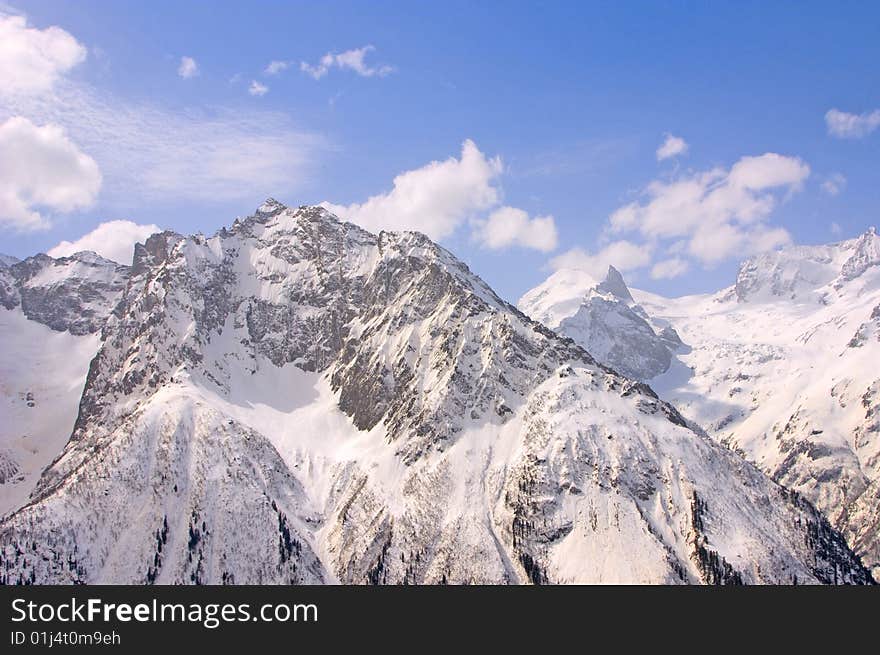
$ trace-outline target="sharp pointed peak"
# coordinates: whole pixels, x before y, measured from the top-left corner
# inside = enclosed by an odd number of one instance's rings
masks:
[[[609,265],[605,278],[598,286],[598,290],[604,293],[609,293],[620,299],[630,302],[634,300],[627,286],[621,273],[613,266]]]

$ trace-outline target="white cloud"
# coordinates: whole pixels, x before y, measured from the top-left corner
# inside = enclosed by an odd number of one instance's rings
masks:
[[[554,271],[562,269],[575,269],[584,271],[601,280],[605,275],[610,264],[623,273],[641,268],[649,264],[651,260],[652,247],[646,244],[641,245],[625,240],[611,242],[596,253],[589,253],[578,247],[569,250],[551,259],[548,266]]]
[[[671,279],[681,276],[689,270],[689,262],[679,257],[674,257],[657,262],[651,269],[651,277],[654,279]]]
[[[669,182],[658,180],[651,182],[644,191],[647,201],[630,203],[615,211],[609,218],[611,232],[637,232],[649,240],[672,239],[687,239],[687,251],[705,264],[713,264],[731,255],[773,247],[790,240],[785,230],[768,228],[764,223],[778,203],[780,194],[797,192],[810,172],[809,166],[798,158],[767,153],[757,157],[742,157],[729,171],[719,168],[688,175]]]
[[[860,114],[854,114],[841,111],[837,109],[831,109],[824,115],[829,135],[841,138],[861,138],[870,134],[880,126],[880,109]]]
[[[833,235],[838,236],[841,234],[842,230],[841,226],[836,222],[832,222],[830,225],[830,231],[831,231]]]
[[[85,60],[88,51],[72,35],[55,25],[42,30],[28,26],[25,16],[4,15],[0,9],[0,95],[20,93],[39,93],[49,90],[61,75]]]
[[[829,195],[834,196],[838,195],[846,188],[847,180],[845,176],[839,173],[833,173],[826,178],[821,184],[821,189]]]
[[[766,226],[759,226],[758,228],[746,233],[745,238],[745,247],[747,252],[752,253],[757,253],[770,251],[791,243],[792,241],[791,236],[785,228],[777,227],[773,228]]]
[[[323,78],[333,67],[342,70],[351,70],[363,77],[383,77],[393,72],[394,68],[388,65],[380,65],[373,67],[366,64],[364,60],[367,54],[375,49],[371,44],[361,48],[349,50],[341,53],[328,53],[321,58],[318,64],[312,65],[303,61],[300,65],[301,70],[317,80]]]
[[[728,185],[734,189],[741,189],[758,191],[775,187],[800,185],[809,175],[810,169],[803,161],[796,157],[790,157],[772,153],[766,153],[760,156],[746,156],[741,158],[731,169],[727,179]]]
[[[505,206],[494,210],[485,221],[478,221],[473,236],[485,247],[496,250],[517,246],[534,249],[544,252],[550,252],[556,248],[558,239],[555,222],[553,216],[538,216],[530,219],[528,213],[521,209]]]
[[[688,253],[701,261],[704,266],[711,266],[731,257],[769,251],[791,242],[790,234],[783,228],[770,228],[760,225],[747,229],[729,223],[722,223],[711,227],[705,226],[698,228],[688,243]]]
[[[193,58],[186,56],[181,58],[178,70],[178,74],[181,78],[188,79],[197,76],[199,73],[199,68],[197,63]]]
[[[435,161],[421,168],[404,172],[394,178],[392,189],[386,193],[373,196],[363,203],[344,206],[327,203],[321,204],[337,215],[370,230],[418,230],[435,239],[441,239],[451,234],[464,220],[475,217],[478,212],[492,208],[499,203],[500,193],[495,183],[502,171],[502,164],[499,158],[487,158],[470,139],[463,143],[460,159],[452,157],[444,161]]]
[[[133,258],[134,244],[138,242],[142,243],[152,234],[163,231],[156,224],[142,225],[126,220],[115,220],[102,223],[93,230],[74,242],[68,241],[62,241],[46,253],[53,257],[61,257],[68,256],[81,251],[92,251],[108,259],[127,265],[131,264]]]
[[[667,134],[663,143],[658,148],[656,152],[656,158],[660,161],[686,153],[688,149],[688,145],[684,139],[671,134]]]
[[[248,89],[248,93],[253,96],[262,96],[266,94],[269,90],[268,86],[262,84],[253,79]]]
[[[42,208],[62,212],[66,212],[88,207],[94,203],[102,182],[100,170],[94,159],[81,151],[65,134],[61,127],[51,124],[37,126],[24,117],[15,116],[0,124],[0,226],[6,225],[19,230],[32,230],[47,229],[52,222],[40,213]]]
[[[268,64],[264,70],[265,75],[276,75],[280,73],[289,68],[291,62],[287,61],[273,60]]]
[[[71,138],[97,162],[104,177],[101,200],[116,211],[126,211],[145,202],[173,201],[223,202],[269,196],[296,195],[306,181],[312,163],[327,143],[322,136],[300,130],[285,113],[264,110],[211,108],[171,111],[158,104],[132,102],[67,81],[60,81],[52,93],[41,96],[17,97],[0,104],[0,122],[9,116],[5,112],[30,116],[35,122],[60,124]]]

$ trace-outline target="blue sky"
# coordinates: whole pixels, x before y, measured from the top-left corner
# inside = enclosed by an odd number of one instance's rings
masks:
[[[328,201],[370,227],[421,227],[417,210],[426,203],[450,205],[425,227],[511,301],[544,279],[556,265],[602,268],[610,256],[634,286],[670,295],[716,290],[731,283],[739,260],[757,249],[787,242],[818,243],[855,236],[880,220],[880,112],[880,7],[877,3],[743,2],[572,3],[476,2],[409,3],[58,2],[17,2],[2,9],[8,15],[26,15],[28,30],[59,26],[87,52],[83,60],[63,65],[50,87],[0,96],[0,122],[22,116],[14,136],[57,123],[72,146],[100,168],[100,186],[88,197],[27,207],[41,216],[38,227],[0,218],[0,251],[22,257],[82,236],[102,223],[121,219],[186,232],[210,232],[253,210],[269,194],[291,205]],[[452,166],[407,178],[407,191],[392,195],[395,175],[461,156],[468,139],[478,155],[474,169]],[[360,71],[334,58],[319,80],[300,67],[367,46]],[[685,141],[686,151],[658,161],[657,150],[669,134]],[[704,194],[679,210],[666,202],[680,193]],[[197,73],[180,76],[182,57],[193,58]],[[264,71],[272,60],[289,64],[273,76]],[[205,170],[200,152],[224,160]],[[609,218],[627,205],[634,210],[626,220]],[[381,197],[373,213],[362,204],[373,195]],[[249,94],[253,82],[268,88],[262,96]],[[832,108],[842,112],[836,122],[826,116]],[[625,240],[631,249],[607,248]],[[418,196],[414,209],[402,197]]]

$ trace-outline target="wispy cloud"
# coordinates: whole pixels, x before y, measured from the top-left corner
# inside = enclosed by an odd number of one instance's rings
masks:
[[[687,272],[690,268],[689,264],[686,260],[679,257],[674,257],[657,262],[651,269],[651,279],[671,279],[679,277]]]
[[[181,58],[178,68],[178,75],[185,80],[196,76],[199,74],[199,68],[197,62],[191,57],[185,56]]]
[[[828,111],[825,116],[828,133],[834,137],[855,139],[862,138],[870,134],[880,126],[880,109],[860,114],[854,114],[841,111],[835,108]]]
[[[844,190],[847,184],[847,179],[842,173],[833,173],[827,177],[820,185],[823,192],[832,196],[837,196]]]
[[[688,145],[684,139],[680,137],[671,134],[667,134],[664,141],[656,151],[656,156],[658,161],[662,161],[674,157],[685,154],[688,149]]]
[[[260,97],[265,95],[269,91],[269,87],[255,80],[252,80],[248,90],[249,95]]]
[[[277,60],[273,60],[268,64],[264,70],[265,74],[270,76],[279,74],[290,67],[291,62],[287,61]]]
[[[318,63],[313,65],[303,61],[300,65],[301,70],[317,80],[327,75],[330,70],[334,68],[352,71],[363,77],[383,77],[395,71],[394,67],[384,64],[373,66],[366,64],[365,59],[366,55],[375,50],[374,46],[368,45],[361,48],[349,50],[341,53],[328,53],[321,58]]]
[[[593,177],[606,173],[609,166],[619,165],[625,158],[635,155],[638,151],[637,139],[612,137],[599,140],[579,140],[568,141],[559,146],[543,150],[506,162],[506,174],[515,179],[538,177],[551,177],[576,176],[580,178]]]
[[[133,200],[181,200],[218,201],[295,193],[302,185],[318,152],[327,146],[323,137],[297,128],[287,114],[263,110],[214,108],[176,110],[157,104],[131,102],[86,86],[64,81],[56,85],[54,92],[40,96],[18,96],[0,105],[0,120],[16,114],[30,116],[35,122],[60,124],[80,148],[94,158],[104,175],[102,198],[131,207]]]

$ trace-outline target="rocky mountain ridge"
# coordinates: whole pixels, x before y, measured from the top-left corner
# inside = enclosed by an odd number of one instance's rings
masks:
[[[676,350],[669,369],[647,380],[662,398],[673,403],[687,419],[755,463],[777,481],[803,494],[822,509],[880,575],[880,495],[878,489],[880,454],[876,361],[880,361],[880,239],[873,227],[855,239],[822,246],[794,246],[750,258],[741,265],[735,284],[719,293],[671,299],[636,290],[631,293],[652,321],[674,327],[684,344]],[[563,306],[573,294],[570,286],[552,283],[553,277],[537,288]],[[587,335],[571,333],[584,346],[606,330],[595,328]],[[555,318],[561,325],[577,316],[568,304],[568,315]]]
[[[102,331],[103,344],[90,366],[71,439],[43,476],[27,503],[0,523],[0,572],[5,582],[264,583],[507,583],[618,582],[713,583],[870,582],[870,574],[817,510],[730,451],[688,428],[682,416],[648,387],[599,364],[581,347],[532,320],[502,300],[454,256],[419,233],[367,232],[317,207],[289,208],[269,199],[252,215],[209,237],[160,233],[137,247],[126,288]]]

